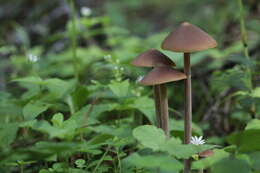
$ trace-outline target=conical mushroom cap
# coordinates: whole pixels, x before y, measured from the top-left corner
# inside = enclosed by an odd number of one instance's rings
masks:
[[[165,39],[161,45],[162,49],[168,50],[176,52],[183,52],[187,53],[199,51],[207,49],[216,47],[217,46],[217,42],[209,35],[205,32],[199,28],[189,23],[185,22],[184,22],[174,31],[169,34]]]
[[[149,50],[144,52],[135,58],[132,62],[132,63],[134,66],[149,67],[166,66],[176,66],[174,62],[168,57],[159,51],[155,49],[149,49]]]
[[[140,82],[140,84],[145,85],[156,85],[179,80],[186,79],[186,75],[185,74],[174,69],[168,66],[163,66],[165,67],[156,67],[151,71],[144,77],[143,78]]]

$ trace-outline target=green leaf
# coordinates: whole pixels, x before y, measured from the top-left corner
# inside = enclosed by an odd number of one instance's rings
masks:
[[[64,118],[63,119],[63,114],[59,113],[58,113],[54,115],[51,120],[54,126],[58,127],[62,127]]]
[[[44,120],[39,121],[35,122],[32,126],[32,129],[39,131],[43,133],[46,133],[51,137],[49,138],[53,138],[58,137],[56,138],[71,140],[74,136],[76,134],[76,130],[78,127],[78,125],[74,119],[69,119],[65,121],[63,121],[62,126],[59,126],[59,123],[61,123],[61,115],[59,115],[55,114],[57,115],[54,119],[56,120],[54,120],[57,125],[53,126],[48,122]]]
[[[227,138],[228,142],[231,144],[237,145],[239,150],[240,151],[245,152],[256,151],[260,151],[260,129],[249,129],[251,130],[247,130],[240,132],[238,132],[234,133]]]
[[[90,127],[88,128],[90,129],[97,133],[104,134],[108,134],[114,136],[116,136],[120,138],[127,137],[130,139],[129,135],[131,135],[132,131],[132,129],[128,128],[130,126],[126,125],[121,125],[120,127],[116,127],[105,125],[98,125],[100,126]]]
[[[115,103],[109,103],[107,104],[101,104],[93,105],[93,107],[92,111],[91,111],[89,116],[93,118],[98,118],[102,113],[111,111],[115,109],[117,109],[115,108],[119,105]]]
[[[72,91],[75,86],[75,81],[66,81],[56,78],[51,78],[53,79],[48,79],[44,81],[44,84],[48,89],[53,96],[57,98],[60,98],[68,94]]]
[[[76,128],[78,127],[76,121],[74,120],[67,120],[65,121],[64,122],[62,128],[57,128],[56,130],[49,133],[51,138],[56,137],[63,139],[65,138],[69,140],[70,140],[74,137]]]
[[[82,159],[77,159],[75,162],[76,166],[79,168],[83,168],[87,165],[85,165],[86,161]]]
[[[213,165],[212,170],[211,168],[211,173],[251,173],[250,165],[244,160],[233,158],[227,158],[220,160],[220,161]]]
[[[178,158],[185,158],[185,159],[190,157],[193,155],[203,151],[211,149],[217,147],[214,145],[200,145],[186,144],[182,144],[180,140],[173,138],[167,140],[165,135],[162,129],[160,129],[154,126],[148,125],[144,125],[146,126],[141,126],[134,129],[133,131],[133,135],[142,145],[155,151],[162,151],[167,152],[172,155]]]
[[[28,105],[27,103],[23,109],[23,115],[26,121],[27,120],[32,120],[38,116],[40,114],[48,109],[50,105],[39,101],[35,101],[37,102],[29,102]]]
[[[256,152],[254,152],[249,154],[250,159],[251,157],[252,164],[252,168],[255,170],[260,171],[260,151]]]
[[[155,113],[154,102],[151,98],[145,97],[139,97],[134,100],[133,104],[130,105],[130,107],[138,110],[143,113],[146,117],[151,123],[155,124]]]
[[[41,142],[37,142],[30,150],[35,152],[48,154],[52,155],[55,154],[59,154],[70,151],[73,152],[74,150],[74,153],[76,148],[77,150],[77,146],[76,143],[68,142],[53,142],[39,141]]]
[[[251,95],[253,97],[260,98],[260,87],[256,87],[253,91]]]
[[[99,134],[97,135],[90,140],[89,139],[89,143],[92,145],[95,145],[104,143],[109,139],[113,138],[113,136],[108,134]]]
[[[55,171],[56,173],[56,171],[59,172],[66,172],[67,169],[68,171],[68,164],[66,163],[60,162],[62,163],[55,163],[53,164],[53,168]]]
[[[258,119],[254,119],[250,121],[247,125],[245,129],[247,130],[254,129],[260,129],[260,120]]]
[[[138,127],[133,130],[133,135],[140,143],[146,147],[150,148],[156,151],[157,150],[159,150],[162,144],[164,144],[166,141],[166,137],[163,130],[151,125],[146,125]]]
[[[15,140],[18,129],[18,124],[16,123],[1,123],[0,126],[0,148],[4,148],[7,147]]]
[[[122,97],[126,96],[128,92],[129,86],[130,85],[128,80],[124,80],[126,81],[114,81],[110,84],[108,85],[112,92],[118,97]]]
[[[195,169],[206,169],[212,167],[212,165],[213,165],[223,159],[228,157],[229,155],[230,154],[222,149],[216,149],[212,151],[214,151],[214,154],[210,157],[196,161],[193,162],[192,167]]]
[[[160,168],[161,171],[171,172],[172,173],[176,173],[180,171],[183,167],[181,163],[172,157],[168,156],[158,155],[152,155],[142,156],[136,153],[134,153],[125,159],[124,162],[130,163],[130,164],[141,168],[154,169]]]
[[[163,151],[167,152],[172,155],[178,158],[184,158],[186,159],[190,157],[195,154],[197,154],[200,152],[211,149],[217,146],[213,145],[200,145],[186,144],[182,144],[181,141],[174,138],[170,138],[172,139],[167,140],[167,142],[161,145],[161,146],[160,150]]]
[[[96,112],[100,111],[96,108],[97,105],[88,105],[84,107],[77,112],[72,115],[70,119],[72,120],[72,119],[76,121],[79,126],[83,126],[87,125],[94,124],[98,123],[98,121],[95,116],[100,116],[92,112]]]
[[[79,110],[81,107],[85,105],[87,98],[89,94],[89,90],[88,92],[87,87],[80,85],[78,85],[76,89],[71,93],[73,104],[76,110]]]
[[[42,169],[38,172],[41,173],[49,173],[49,171],[45,169]]]
[[[193,145],[186,145],[179,143],[181,142],[176,140],[176,139],[173,138],[171,139],[162,145],[161,146],[161,150],[164,151],[168,152],[169,154],[173,155],[178,158],[188,158],[193,155],[197,153],[197,151],[191,146]]]
[[[21,78],[17,79],[16,79],[12,81],[18,82],[22,82],[36,84],[40,85],[44,82],[43,81],[40,77],[34,76],[32,76],[30,77]]]

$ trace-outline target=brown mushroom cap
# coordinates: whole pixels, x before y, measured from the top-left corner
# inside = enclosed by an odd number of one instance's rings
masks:
[[[165,39],[161,45],[162,49],[168,50],[176,52],[183,52],[187,53],[199,51],[207,49],[216,47],[217,46],[217,42],[209,35],[205,32],[199,28],[189,23],[185,22],[184,22],[174,31],[169,34]]]
[[[138,56],[137,57],[137,58],[132,61],[132,63],[134,66],[149,67],[166,66],[176,66],[175,64],[170,58],[159,51],[155,49],[149,49],[149,50],[144,52]]]
[[[212,150],[205,150],[207,151],[200,152],[199,155],[201,157],[209,157],[213,155],[214,153],[214,151]]]
[[[168,66],[163,66],[165,67],[156,67],[145,76],[140,82],[140,84],[145,85],[156,85],[169,82],[176,81],[184,79],[186,79],[186,75],[185,74],[174,69]]]

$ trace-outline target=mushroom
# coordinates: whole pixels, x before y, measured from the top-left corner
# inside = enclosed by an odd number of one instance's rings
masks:
[[[209,157],[213,155],[214,155],[214,151],[212,150],[205,150],[207,151],[200,152],[198,155],[201,157],[206,158],[204,157]]]
[[[140,67],[153,67],[172,66],[176,66],[174,62],[168,57],[159,51],[155,49],[149,49],[138,56],[132,61],[132,65]],[[160,99],[161,95],[161,90],[160,85],[155,85],[154,88],[154,98],[155,102],[156,116],[157,126],[158,128],[162,128],[161,115],[161,103]]]
[[[159,88],[159,99],[158,105],[160,105],[160,119],[161,127],[164,131],[167,137],[169,137],[169,123],[168,106],[167,89],[165,85],[165,83],[186,79],[186,75],[184,73],[174,70],[172,67],[168,66],[162,66],[160,67],[156,67],[145,76],[140,82],[140,84],[147,86],[151,85],[155,88]]]
[[[187,77],[185,81],[185,107],[184,128],[185,126],[184,135],[184,143],[186,144],[190,143],[191,136],[192,130],[191,123],[192,125],[192,104],[191,81],[190,58],[190,53],[216,47],[217,45],[216,41],[210,36],[205,32],[199,28],[189,23],[185,22],[184,22],[174,31],[172,32],[166,37],[161,46],[163,50],[169,50],[175,52],[183,52],[184,54],[184,71]],[[184,173],[189,172],[189,168],[188,167]],[[184,165],[187,166],[188,163]]]
[[[176,65],[170,58],[159,51],[155,49],[150,49],[142,53],[138,56],[132,61],[132,65],[140,67],[149,67],[166,66],[176,66]]]

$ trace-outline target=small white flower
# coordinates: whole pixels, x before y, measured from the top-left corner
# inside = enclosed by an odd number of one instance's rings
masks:
[[[119,68],[120,67],[116,66],[115,65],[114,70],[118,70]]]
[[[105,60],[111,60],[111,58],[112,58],[110,54],[106,55],[104,57]]]
[[[196,145],[203,145],[205,142],[205,140],[203,140],[203,136],[198,137],[196,136],[192,137],[191,136],[191,140],[190,143]]]
[[[90,16],[92,12],[90,8],[88,7],[82,7],[80,11],[82,15],[83,16],[88,17],[86,16]]]
[[[136,81],[136,83],[138,83],[145,77],[143,76],[139,76]]]
[[[34,63],[38,61],[39,59],[37,56],[30,53],[27,55],[27,59],[31,62]]]
[[[120,71],[124,71],[124,68],[122,67],[121,66]]]

